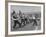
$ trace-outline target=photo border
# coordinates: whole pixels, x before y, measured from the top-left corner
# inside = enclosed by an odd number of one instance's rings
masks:
[[[7,37],[8,33],[8,4],[9,2],[18,3],[23,3],[34,4],[42,4],[43,6],[43,13],[44,11],[43,15],[44,19],[43,17],[43,26],[44,30],[43,28],[43,33],[38,33],[34,34],[36,33],[32,34],[18,34],[14,36],[19,36],[30,35],[36,35],[45,34],[45,3],[37,2],[28,2],[16,1],[5,1],[5,33]]]

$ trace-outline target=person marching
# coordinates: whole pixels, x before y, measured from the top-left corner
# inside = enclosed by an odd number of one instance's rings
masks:
[[[19,9],[19,15],[21,19],[21,27],[23,23],[24,26],[25,24],[25,16],[23,12],[23,15]]]
[[[35,26],[36,25],[37,27],[37,23],[36,18],[37,17],[33,16],[33,23],[34,21],[33,26]]]
[[[19,24],[19,28],[21,24],[18,22],[19,19],[16,14],[15,11],[13,11],[14,15],[13,13],[13,18],[12,19],[14,20],[14,24],[13,28],[15,28],[17,24]]]

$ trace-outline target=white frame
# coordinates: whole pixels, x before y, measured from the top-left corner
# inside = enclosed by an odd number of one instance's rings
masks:
[[[32,4],[20,3],[15,3],[9,2],[8,5],[8,35],[12,35],[23,34],[30,34],[39,33],[43,33],[43,5],[41,4]],[[41,6],[41,30],[37,30],[31,31],[17,31],[11,32],[11,26],[10,22],[11,24],[10,20],[11,22],[10,15],[10,6],[12,5],[19,5],[30,6]]]

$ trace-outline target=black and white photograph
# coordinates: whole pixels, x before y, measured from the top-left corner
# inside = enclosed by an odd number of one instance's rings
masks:
[[[19,31],[32,30],[40,30],[41,28],[41,14],[40,10],[41,12],[41,7],[40,6],[36,7],[38,6],[23,6],[11,5],[11,12],[12,10],[11,15],[11,31]]]
[[[26,4],[22,3],[8,3],[8,34],[13,35],[11,34],[16,34],[14,35],[19,34],[25,34],[32,33],[30,34],[35,33],[39,33],[43,32],[43,5],[37,4],[28,4],[24,3]]]

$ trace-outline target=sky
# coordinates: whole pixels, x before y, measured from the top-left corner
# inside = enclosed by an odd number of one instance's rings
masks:
[[[16,13],[20,13],[19,12],[20,9],[22,13],[30,14],[31,13],[37,13],[41,12],[41,6],[25,6],[15,5],[11,5],[11,9],[10,9],[12,13],[14,9]]]

